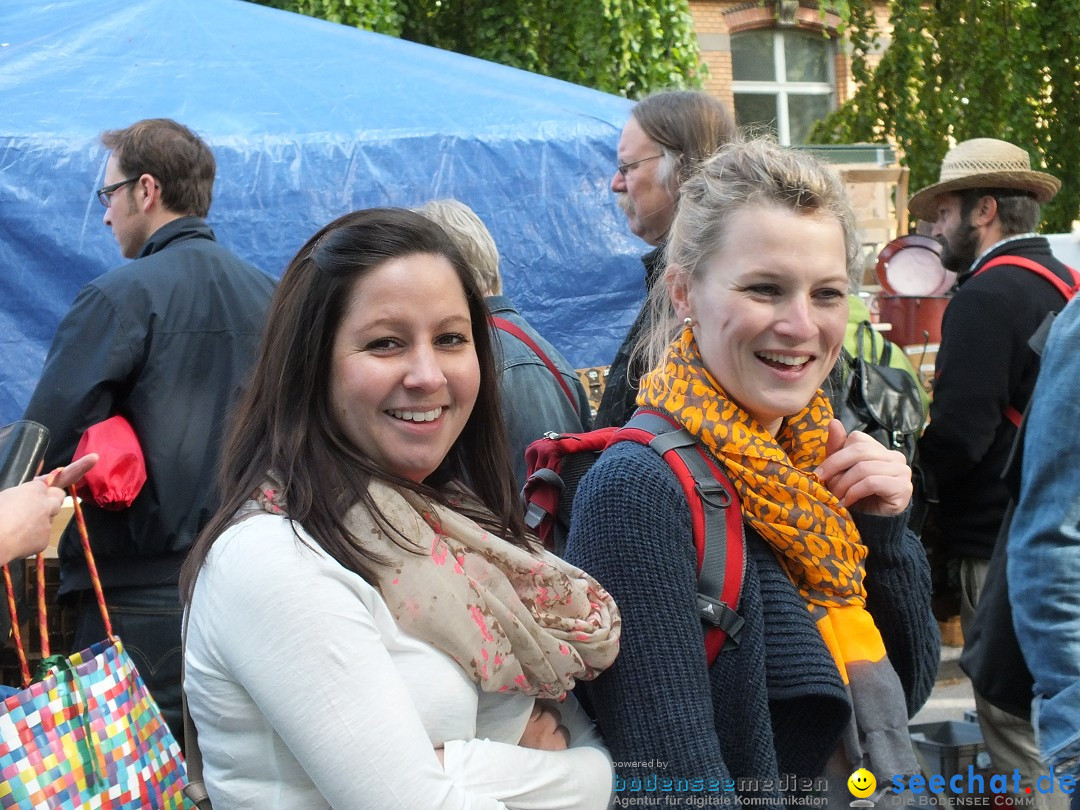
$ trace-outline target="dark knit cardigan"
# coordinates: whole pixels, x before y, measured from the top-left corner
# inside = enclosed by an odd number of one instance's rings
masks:
[[[566,558],[598,579],[619,605],[623,619],[621,651],[613,667],[582,687],[612,754],[619,780],[660,778],[701,780],[699,784],[674,785],[664,796],[733,795],[770,797],[769,807],[784,807],[794,779],[816,778],[837,746],[851,713],[850,700],[834,663],[800,596],[761,537],[747,526],[747,567],[739,611],[746,622],[739,647],[722,651],[711,669],[706,665],[703,632],[696,608],[696,564],[688,503],[671,468],[649,448],[626,441],[608,449],[581,483],[574,501]],[[927,700],[939,663],[939,635],[930,610],[930,571],[919,539],[906,529],[905,517],[854,516],[870,553],[867,559],[868,604],[905,691],[910,717]]]

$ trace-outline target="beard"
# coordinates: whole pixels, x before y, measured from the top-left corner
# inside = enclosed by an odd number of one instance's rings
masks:
[[[963,221],[948,238],[944,235],[937,238],[942,247],[940,261],[945,268],[958,274],[962,274],[967,271],[978,256],[978,242],[977,229],[969,222]]]

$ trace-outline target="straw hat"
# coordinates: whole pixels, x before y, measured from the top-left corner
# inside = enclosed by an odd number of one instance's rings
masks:
[[[1052,199],[1061,187],[1061,181],[1049,174],[1031,170],[1029,155],[1024,149],[1004,141],[990,138],[977,138],[961,142],[947,152],[941,166],[939,182],[921,189],[910,198],[908,206],[910,212],[921,220],[934,221],[938,215],[933,204],[939,194],[975,188],[1020,190],[1032,193],[1040,204]]]

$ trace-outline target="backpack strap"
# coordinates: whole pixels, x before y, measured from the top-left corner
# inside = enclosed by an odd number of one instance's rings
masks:
[[[1065,264],[1065,268],[1069,273],[1072,280],[1072,287],[1048,268],[1040,263],[1025,257],[1010,255],[1002,255],[992,259],[976,271],[974,275],[978,275],[991,267],[1010,265],[1021,267],[1034,273],[1051,283],[1064,298],[1066,302],[1070,301],[1080,289],[1080,272]],[[1009,402],[1003,411],[1003,416],[1018,429],[1021,427],[1022,411]]]
[[[1014,406],[1008,403],[1003,410],[1003,414],[1008,421],[1018,428],[1020,427],[1022,420],[1022,413]]]
[[[855,335],[856,345],[855,355],[871,362],[881,365],[889,365],[892,347],[890,341],[882,335],[874,330],[870,321],[863,321],[858,324]],[[876,342],[880,338],[882,346],[880,355],[875,360]],[[864,338],[869,344],[868,354],[864,352]]]
[[[664,414],[648,409],[639,409],[627,424],[616,432],[610,443],[633,440],[646,445],[663,458],[675,473],[689,504],[698,566],[698,606],[701,619],[707,626],[705,641],[707,661],[710,666],[723,647],[737,646],[744,622],[737,612],[746,566],[745,540],[738,496],[727,477],[691,434]]]
[[[974,273],[974,277],[993,267],[1005,265],[1018,266],[1035,273],[1052,284],[1068,302],[1080,289],[1080,273],[1069,266],[1065,266],[1073,281],[1071,286],[1044,265],[1028,258],[1014,255],[1002,255],[991,259]]]
[[[524,343],[544,364],[559,384],[569,401],[575,413],[580,417],[578,404],[568,384],[562,374],[548,356],[526,332],[517,325],[505,318],[499,316],[491,315],[490,322],[498,329],[515,337]]]

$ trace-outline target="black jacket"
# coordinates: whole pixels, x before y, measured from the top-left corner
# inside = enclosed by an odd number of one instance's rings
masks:
[[[118,413],[130,420],[145,453],[148,480],[129,510],[105,511],[84,500],[84,512],[99,572],[104,586],[174,584],[187,550],[216,507],[215,480],[223,424],[229,408],[252,363],[275,282],[218,244],[209,226],[199,218],[187,217],[170,222],[151,235],[137,259],[97,278],[81,290],[59,327],[24,417],[44,424],[52,432],[45,469],[68,463],[81,436],[88,427]],[[73,522],[60,542],[61,594],[91,587]]]
[[[962,557],[990,558],[1010,496],[1001,478],[1016,429],[1004,413],[1009,406],[1022,413],[1033,391],[1040,361],[1027,343],[1049,313],[1063,309],[1064,299],[1051,283],[1031,271],[1014,265],[998,266],[975,275],[992,258],[1005,255],[1022,256],[1045,265],[1064,280],[1072,282],[1066,267],[1054,258],[1045,237],[1031,237],[1007,241],[986,255],[976,267],[959,278],[959,288],[944,312],[929,424],[918,445],[923,466],[936,482],[940,503],[936,520],[952,553]]]
[[[595,428],[613,426],[620,427],[628,421],[637,407],[636,402],[640,377],[649,369],[643,369],[640,360],[631,367],[630,356],[646,325],[648,316],[648,296],[663,271],[664,249],[661,245],[643,256],[647,294],[644,302],[610,366],[605,389],[593,423]]]

